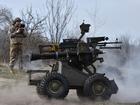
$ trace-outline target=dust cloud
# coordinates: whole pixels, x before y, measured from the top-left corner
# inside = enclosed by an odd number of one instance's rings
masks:
[[[92,104],[99,105],[110,105],[114,104],[114,103],[110,101],[102,102],[94,102],[86,100],[82,101],[84,100],[79,100],[75,93],[76,92],[72,90],[69,94],[66,99],[62,100],[50,100],[41,98],[36,94],[35,87],[29,86],[26,84],[28,83],[24,81],[26,80],[15,81],[6,79],[7,83],[5,84],[3,84],[3,86],[1,86],[0,91],[0,105],[94,105]],[[2,81],[4,82],[5,80],[4,79],[1,81],[0,82],[1,84],[2,85]],[[115,105],[120,105],[116,103]]]
[[[108,79],[114,79],[116,82],[119,88],[119,90],[117,94],[113,95],[109,101],[101,102],[95,102],[87,100],[80,100],[76,95],[75,91],[73,90],[70,91],[68,96],[63,100],[53,100],[43,99],[39,97],[36,93],[36,87],[34,86],[28,86],[27,79],[28,78],[21,78],[17,80],[11,79],[6,79],[0,78],[0,105],[94,105],[92,104],[97,105],[140,105],[138,102],[140,101],[140,69],[139,71],[140,65],[140,58],[139,54],[140,50],[132,50],[130,55],[126,62],[122,65],[119,64],[119,59],[118,55],[117,55],[112,52],[108,53],[105,58],[105,62],[102,65],[104,66],[97,72],[101,72],[106,73],[106,76],[110,78]],[[137,103],[138,104],[133,104],[133,103]]]
[[[119,88],[119,92],[110,99],[117,102],[129,103],[138,102],[140,101],[140,51],[138,47],[135,48],[132,49],[134,50],[131,50],[128,57],[127,58],[126,62],[123,62],[123,65],[120,64],[120,60],[119,55],[115,54],[112,52],[108,53],[105,59],[105,64],[102,65],[110,65],[108,66],[103,66],[102,70],[101,71],[106,73],[107,77],[111,78],[109,79],[114,79],[117,84]]]

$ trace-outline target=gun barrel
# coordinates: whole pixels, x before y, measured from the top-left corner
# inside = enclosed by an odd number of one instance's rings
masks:
[[[119,45],[123,43],[121,42],[103,42],[101,43],[97,43],[97,46],[104,47],[108,44],[113,44],[111,45],[115,44]]]
[[[121,46],[117,47],[100,47],[100,49],[121,49]]]
[[[122,42],[101,42],[103,43],[99,43],[97,44],[102,45],[105,44],[103,45],[110,44],[122,44]]]
[[[90,43],[88,44],[93,43],[97,43],[103,41],[108,40],[108,37],[88,37],[87,39],[87,43]]]
[[[53,53],[39,54],[32,54],[31,57],[31,61],[35,60],[44,59],[60,59],[65,58],[63,59],[68,58],[77,57],[79,55],[92,55],[92,52],[84,52],[77,54],[77,52],[51,52]]]

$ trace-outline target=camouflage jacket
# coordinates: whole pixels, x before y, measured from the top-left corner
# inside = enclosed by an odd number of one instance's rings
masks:
[[[10,43],[13,44],[17,44],[18,43],[22,44],[23,40],[26,36],[26,35],[25,31],[21,33],[20,32],[19,27],[18,29],[12,25],[9,30],[10,39]]]

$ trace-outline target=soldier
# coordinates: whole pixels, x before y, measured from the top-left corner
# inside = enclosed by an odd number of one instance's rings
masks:
[[[22,20],[18,17],[16,18],[14,19],[16,20],[14,20],[12,25],[11,26],[9,32],[10,30],[10,59],[9,66],[12,73],[15,73],[14,69],[13,69],[15,65],[15,64],[20,56],[20,60],[21,59],[22,53],[22,44],[23,40],[26,36],[24,28],[25,26],[26,25],[22,24],[21,23]]]

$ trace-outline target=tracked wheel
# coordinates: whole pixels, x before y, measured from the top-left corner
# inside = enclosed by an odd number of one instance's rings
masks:
[[[50,98],[62,99],[66,97],[69,91],[69,85],[67,79],[62,75],[58,73],[50,73],[52,74],[48,74],[48,76],[43,78],[38,87],[38,89],[37,89],[39,94],[47,97]]]
[[[84,94],[88,97],[93,100],[98,99],[102,100],[106,100],[110,99],[110,98],[112,94],[111,88],[111,84],[110,80],[103,75],[101,74],[97,74],[99,75],[93,75],[88,78],[85,82],[84,87]]]

